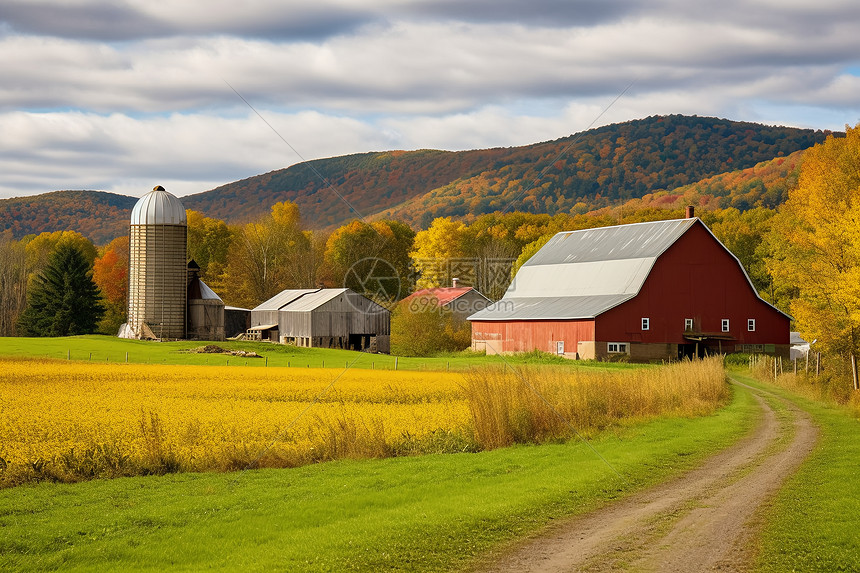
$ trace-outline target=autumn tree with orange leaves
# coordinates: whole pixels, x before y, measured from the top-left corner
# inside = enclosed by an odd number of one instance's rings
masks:
[[[100,290],[104,301],[105,315],[99,326],[100,331],[109,334],[116,334],[119,327],[126,320],[128,301],[128,287],[129,243],[128,236],[122,236],[115,239],[104,248],[101,255],[96,258],[93,267],[93,280]]]

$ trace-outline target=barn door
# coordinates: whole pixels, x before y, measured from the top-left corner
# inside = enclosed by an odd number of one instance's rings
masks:
[[[564,341],[557,341],[556,344],[556,352],[559,356],[564,354]]]

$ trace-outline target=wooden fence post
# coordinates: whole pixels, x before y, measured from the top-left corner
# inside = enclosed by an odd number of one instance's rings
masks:
[[[854,389],[857,390],[860,386],[858,383],[858,376],[856,356],[852,352],[851,356],[852,374],[852,380]]]

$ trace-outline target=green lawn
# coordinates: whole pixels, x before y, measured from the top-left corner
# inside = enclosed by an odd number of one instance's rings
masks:
[[[461,371],[480,364],[527,363],[542,363],[595,368],[624,368],[633,366],[627,364],[586,361],[577,362],[545,354],[541,355],[529,354],[502,357],[473,354],[468,352],[428,358],[395,357],[388,355],[334,349],[306,348],[269,343],[228,341],[213,343],[227,350],[250,350],[262,355],[263,359],[229,357],[225,355],[188,353],[187,350],[199,347],[207,343],[196,341],[160,342],[121,339],[112,336],[88,335],[82,336],[54,338],[28,338],[16,337],[0,338],[0,356],[21,356],[100,361],[167,364],[274,366],[283,367],[344,367],[394,369],[396,360],[398,369],[411,370]]]
[[[590,443],[625,479],[621,478],[583,442],[510,448],[473,454],[431,455],[380,460],[335,462],[284,470],[260,470],[229,474],[185,474],[88,482],[70,485],[41,483],[0,491],[0,570],[148,570],[177,569],[339,571],[421,570],[434,571],[467,569],[475,558],[493,551],[511,540],[542,528],[554,518],[583,512],[610,500],[665,479],[735,441],[754,425],[758,411],[748,391],[735,389],[731,404],[711,416],[692,419],[665,419],[622,430],[608,431]]]
[[[795,475],[789,478],[766,513],[757,570],[764,572],[814,571],[823,572],[860,571],[860,422],[846,409],[808,400],[769,384],[760,383],[739,372],[733,372],[734,376],[746,383],[767,390],[792,401],[811,414],[820,428],[820,440],[812,454]]]

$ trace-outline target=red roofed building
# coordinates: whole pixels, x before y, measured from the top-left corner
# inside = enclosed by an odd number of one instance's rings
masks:
[[[419,290],[403,299],[401,303],[414,312],[425,310],[438,306],[451,311],[455,316],[464,320],[469,316],[485,308],[491,303],[489,299],[472,287],[455,287],[439,287]],[[455,285],[458,279],[454,279]]]

